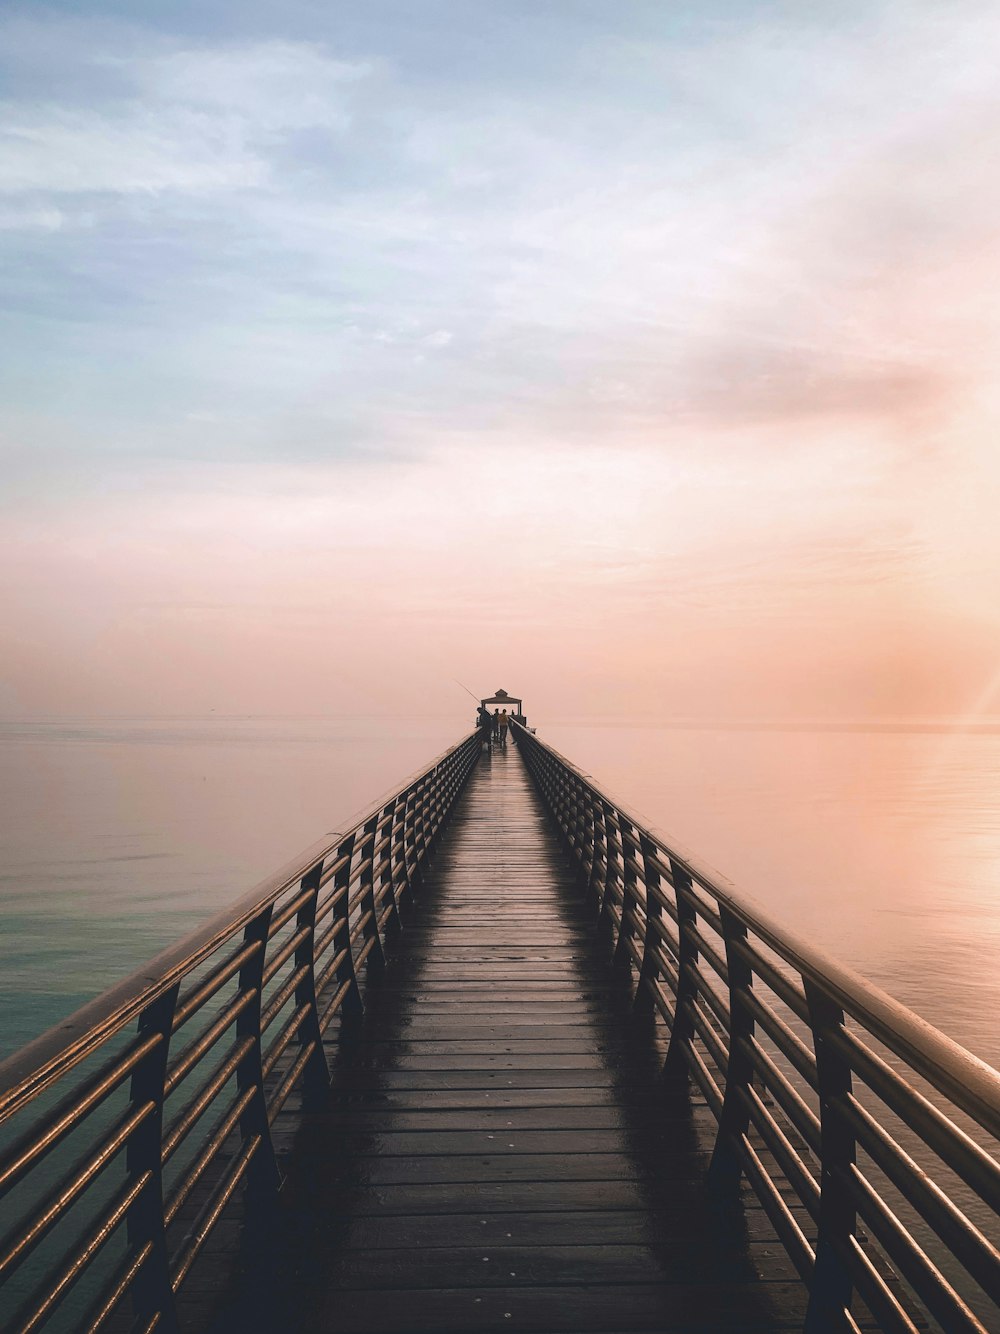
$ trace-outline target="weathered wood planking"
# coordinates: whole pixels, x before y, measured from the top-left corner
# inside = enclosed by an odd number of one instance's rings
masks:
[[[703,1187],[712,1120],[698,1100],[667,1101],[657,1082],[659,1054],[627,1018],[626,993],[595,944],[593,921],[516,752],[510,747],[480,764],[433,862],[383,975],[369,982],[367,1014],[356,1040],[340,1050],[329,1111],[305,1117],[289,1156],[279,1224],[242,1276],[240,1298],[217,1318],[216,1328],[334,1334],[469,1331],[775,1331],[801,1328],[806,1296],[759,1206],[718,1209]]]

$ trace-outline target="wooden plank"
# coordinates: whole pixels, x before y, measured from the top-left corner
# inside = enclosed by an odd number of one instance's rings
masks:
[[[505,1238],[491,1242],[484,1232],[477,1246],[454,1244],[420,1245],[419,1234],[403,1232],[400,1246],[355,1245],[353,1234],[348,1246],[341,1248],[328,1276],[341,1290],[428,1287],[518,1287],[581,1282],[581,1274],[598,1274],[602,1283],[634,1286],[715,1281],[750,1284],[760,1277],[747,1250],[743,1251],[728,1274],[721,1272],[716,1258],[697,1248],[682,1245],[668,1252],[651,1249],[651,1238],[640,1233],[631,1241],[623,1241],[591,1227],[591,1238],[574,1237],[573,1228],[564,1224],[556,1242],[537,1230],[520,1229],[526,1234],[520,1242]],[[795,1280],[790,1260],[785,1268],[784,1281]],[[591,1215],[592,1222],[605,1216]],[[513,1228],[518,1221],[508,1219]]]
[[[352,1174],[368,1184],[433,1182],[558,1181],[588,1180],[593,1181],[638,1180],[641,1174],[638,1166],[629,1155],[616,1153],[566,1154],[548,1153],[522,1154],[508,1152],[502,1156],[492,1153],[452,1155],[448,1154],[432,1154],[388,1157],[375,1154],[359,1165],[355,1154]],[[330,1151],[331,1161],[343,1161],[345,1156],[339,1145]],[[310,1154],[310,1168],[315,1170],[325,1166],[321,1157]]]
[[[514,1088],[514,1081],[509,1071],[492,1068],[480,1069],[460,1068],[456,1070],[418,1070],[384,1069],[378,1072],[378,1088],[383,1092],[394,1090],[453,1090],[466,1089],[481,1090]],[[516,1087],[521,1090],[601,1089],[616,1086],[618,1082],[610,1071],[589,1063],[581,1067],[544,1069],[522,1068],[517,1072]],[[352,1090],[371,1087],[369,1071],[340,1069],[336,1074],[335,1094],[347,1096]]]
[[[352,1202],[352,1217],[406,1214],[466,1214],[473,1210],[485,1217],[494,1212],[528,1211],[557,1212],[570,1210],[578,1218],[591,1211],[634,1209],[646,1215],[649,1207],[635,1175],[629,1178],[571,1180],[563,1176],[548,1180],[478,1181],[471,1183],[439,1182],[378,1183],[369,1181],[367,1190]]]
[[[518,1088],[410,1089],[355,1093],[343,1092],[340,1101],[345,1114],[354,1113],[357,1108],[367,1123],[373,1111],[383,1109],[397,1109],[401,1112],[423,1117],[431,1116],[438,1110],[519,1109],[585,1109],[592,1108],[615,1109],[618,1101],[609,1082],[606,1086],[591,1086],[563,1088]]]
[[[539,1107],[508,1106],[495,1108],[484,1104],[454,1110],[438,1106],[392,1107],[353,1104],[343,1109],[331,1123],[345,1131],[358,1133],[423,1132],[437,1136],[451,1132],[500,1133],[504,1131],[617,1131],[623,1129],[624,1112],[614,1105],[599,1105],[591,1101],[581,1106],[550,1105]],[[607,1148],[608,1136],[602,1143]]]
[[[720,1285],[602,1285],[591,1282],[577,1286],[426,1289],[336,1291],[316,1307],[313,1327],[334,1334],[394,1334],[403,1329],[419,1334],[465,1334],[469,1331],[518,1331],[527,1334],[548,1334],[555,1330],[578,1331],[582,1334],[602,1334],[606,1331],[696,1331],[715,1334],[724,1329],[740,1330],[740,1334],[773,1334],[781,1330],[800,1330],[806,1307],[800,1285],[755,1283]],[[777,1314],[779,1305],[787,1314]]]

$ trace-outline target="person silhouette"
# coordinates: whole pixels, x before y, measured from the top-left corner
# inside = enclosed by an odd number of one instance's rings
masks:
[[[493,724],[491,716],[484,704],[480,704],[477,713],[476,723],[479,730],[481,740],[484,747],[488,747],[491,736]]]

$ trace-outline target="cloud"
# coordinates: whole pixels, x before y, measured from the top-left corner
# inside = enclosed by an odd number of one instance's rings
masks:
[[[0,231],[38,231],[49,233],[61,230],[69,221],[68,215],[63,211],[50,206],[46,207],[37,206],[19,207],[0,207]]]
[[[61,222],[48,255],[75,314],[110,344],[129,319],[131,343],[151,341],[150,318],[161,332],[158,362],[184,398],[179,414],[220,411],[233,393],[268,396],[281,419],[315,418],[331,395],[342,417],[371,420],[391,404],[397,431],[417,436],[431,423],[474,432],[478,421],[531,430],[652,433],[679,415],[704,422],[830,414],[896,418],[948,396],[956,351],[933,346],[943,318],[940,300],[921,340],[912,318],[889,323],[899,295],[995,214],[995,187],[972,187],[996,108],[989,51],[997,50],[997,24],[960,5],[943,39],[933,10],[908,10],[904,34],[893,7],[867,21],[738,24],[714,21],[652,38],[562,22],[563,65],[547,79],[527,78],[527,47],[508,44],[479,81],[404,61],[416,33],[404,26],[364,56],[322,39],[198,40],[122,27],[48,26],[50,57],[21,23],[12,48],[38,72],[36,93],[8,106],[11,150],[1,182],[22,197],[23,218],[69,217],[88,209],[92,224],[78,244]],[[77,276],[101,270],[120,297],[103,313]],[[85,53],[64,96],[53,73],[68,45]],[[447,369],[425,354],[449,335]],[[939,200],[958,196],[966,205],[951,216]],[[967,293],[968,275],[954,274],[953,296]],[[46,260],[32,253],[27,273],[44,273]]]
[[[127,30],[98,49],[87,52],[82,62],[92,81],[90,105],[80,105],[81,89],[67,105],[54,87],[48,95],[0,104],[0,194],[154,194],[167,191],[196,194],[258,187],[269,181],[269,155],[290,132],[309,126],[340,133],[351,123],[344,91],[370,74],[370,66],[334,60],[313,44],[276,41],[163,51],[164,42],[154,42],[151,54],[138,54]],[[114,74],[112,96],[101,93],[109,71]]]
[[[161,9],[154,27],[86,17],[7,24],[1,49],[7,151],[0,169],[0,313],[9,524],[38,523],[7,566],[33,571],[38,604],[73,620],[93,584],[95,616],[130,626],[133,605],[259,607],[251,638],[268,636],[267,608],[286,602],[326,626],[345,610],[460,641],[472,618],[493,651],[492,626],[528,626],[518,645],[584,660],[608,623],[651,680],[674,669],[669,643],[709,644],[724,660],[777,624],[790,662],[816,658],[829,616],[850,644],[854,615],[887,636],[894,598],[931,624],[964,583],[977,616],[989,602],[993,524],[979,518],[995,444],[999,179],[986,163],[1000,147],[996,81],[1000,21],[980,5],[903,3],[803,14],[683,7],[534,6],[513,18],[508,7],[344,5],[335,13],[244,10],[240,28],[210,0],[195,17]],[[937,501],[952,495],[974,543]]]
[[[153,194],[163,191],[200,192],[252,187],[265,181],[266,169],[233,128],[194,113],[174,112],[169,118],[145,109],[117,118],[101,115],[82,116],[53,109],[28,117],[20,109],[0,105],[4,127],[0,144],[0,191],[5,193],[92,194]]]
[[[141,90],[158,102],[212,109],[224,117],[236,117],[263,133],[317,126],[343,131],[351,121],[345,98],[351,86],[373,73],[369,63],[336,60],[314,43],[272,40],[243,45],[236,44],[198,49],[184,49],[157,56],[136,66],[134,61],[127,62],[133,78]]]

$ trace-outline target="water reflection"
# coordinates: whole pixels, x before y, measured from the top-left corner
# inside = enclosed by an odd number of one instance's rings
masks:
[[[386,720],[196,720],[6,725],[0,732],[0,915],[0,998],[5,1048],[11,1050],[114,981],[456,740],[469,720],[463,717]],[[1000,1042],[992,1018],[1000,1006],[1000,734],[671,729],[636,721],[629,727],[541,723],[540,734],[638,813],[766,905],[774,915],[859,969],[984,1058],[1000,1065]]]
[[[117,723],[7,724],[0,733],[0,925],[0,1008],[3,1050],[10,1051],[137,966],[382,793],[459,737],[463,723],[448,719],[388,720],[198,720],[170,722],[137,720]]]
[[[993,1018],[1000,1005],[1000,737],[991,732],[944,735],[933,732],[738,731],[592,726],[563,723],[542,729],[546,739],[664,833],[725,874],[779,919],[864,973],[992,1064],[1000,1064],[1000,1041]]]

